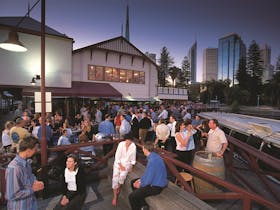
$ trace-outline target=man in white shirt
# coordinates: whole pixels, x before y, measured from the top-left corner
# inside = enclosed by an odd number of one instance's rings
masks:
[[[167,143],[168,151],[175,152],[176,152],[176,147],[175,132],[176,122],[177,124],[176,119],[174,115],[171,115],[169,118],[169,122],[168,126],[170,129],[170,137]]]
[[[120,142],[117,148],[115,155],[115,159],[113,167],[112,187],[114,196],[113,195],[112,205],[116,207],[117,201],[117,195],[119,192],[121,186],[124,182],[127,176],[128,172],[132,170],[133,165],[137,164],[136,163],[136,146],[132,141],[132,135],[128,134],[127,133],[124,137],[125,141]]]
[[[102,113],[100,109],[100,107],[97,107],[95,115],[95,123],[96,121],[99,125],[102,121]]]
[[[131,131],[131,127],[130,123],[126,120],[124,115],[121,115],[121,124],[119,132],[120,132],[120,136],[121,138],[125,136],[124,135],[129,133]]]
[[[159,125],[156,126],[156,139],[154,144],[155,146],[159,146],[160,148],[165,147],[166,147],[166,141],[169,137],[170,133],[170,131],[169,127],[165,124],[165,120],[163,119],[162,118],[159,122]]]
[[[219,157],[222,157],[228,145],[228,142],[224,133],[218,126],[218,121],[215,119],[211,119],[209,122],[209,126],[210,130],[208,133],[207,145],[206,146],[206,151],[213,152]]]

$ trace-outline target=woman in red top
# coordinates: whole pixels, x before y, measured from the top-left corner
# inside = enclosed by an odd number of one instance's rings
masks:
[[[118,112],[116,117],[114,118],[114,122],[116,133],[117,134],[119,134],[119,130],[121,125],[121,118],[120,120],[121,116],[121,114],[122,113]]]

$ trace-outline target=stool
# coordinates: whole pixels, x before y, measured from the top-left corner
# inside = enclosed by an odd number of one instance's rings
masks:
[[[182,177],[186,182],[190,182],[191,183],[191,187],[194,191],[193,179],[192,175],[186,172],[180,172],[180,174]],[[175,183],[177,186],[178,181],[176,178]],[[184,188],[183,185],[180,187]]]

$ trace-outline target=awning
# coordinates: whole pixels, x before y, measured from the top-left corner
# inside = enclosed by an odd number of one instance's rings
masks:
[[[122,94],[109,84],[107,83],[84,82],[79,82],[73,81],[72,83],[72,87],[70,88],[49,87],[46,87],[46,92],[51,92],[53,97],[54,96],[75,97],[112,97],[121,98]],[[23,96],[34,96],[34,92],[39,91],[40,91],[40,87],[24,87],[22,92]]]

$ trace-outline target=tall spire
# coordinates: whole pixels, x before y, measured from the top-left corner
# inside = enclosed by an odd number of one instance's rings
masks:
[[[30,17],[30,2],[28,0],[28,8],[27,17]]]
[[[128,0],[127,0],[126,11],[126,23],[125,34],[125,38],[129,41],[130,41],[129,28],[129,7]]]

